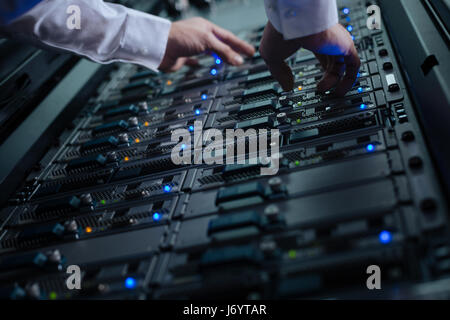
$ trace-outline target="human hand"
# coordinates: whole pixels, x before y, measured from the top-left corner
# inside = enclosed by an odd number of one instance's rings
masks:
[[[339,96],[344,96],[352,87],[357,77],[359,69],[361,63],[358,54],[351,37],[347,30],[342,25],[337,24],[323,32],[316,34],[291,40],[285,40],[269,21],[264,31],[260,47],[260,52],[273,76],[281,85],[284,91],[292,91],[294,84],[294,79],[292,71],[285,61],[289,57],[302,47],[313,52],[321,64],[325,72],[323,77],[317,86],[317,92],[324,92],[336,87],[335,94]]]
[[[190,18],[192,19],[183,20],[172,23],[165,54],[163,59],[159,67],[161,71],[169,72],[178,70],[186,64],[191,65],[196,64],[196,60],[189,57],[203,53],[214,52],[222,58],[226,62],[235,66],[244,63],[241,54],[249,56],[253,56],[255,52],[254,47],[237,37],[232,33],[202,18]]]

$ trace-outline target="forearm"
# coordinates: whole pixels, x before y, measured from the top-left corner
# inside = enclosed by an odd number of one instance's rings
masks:
[[[167,20],[118,5],[104,2],[100,0],[44,0],[22,15],[7,25],[1,27],[1,31],[9,37],[34,43],[48,47],[65,50],[84,56],[99,63],[126,62],[139,64],[151,69],[156,70],[160,64],[166,48],[171,23]],[[67,22],[71,15],[67,12],[67,8],[72,5],[78,6],[80,10],[80,28],[69,28]]]
[[[283,35],[284,39],[288,40],[302,37],[322,32],[338,23],[337,5],[335,0],[265,0],[265,6],[268,17],[275,29]]]

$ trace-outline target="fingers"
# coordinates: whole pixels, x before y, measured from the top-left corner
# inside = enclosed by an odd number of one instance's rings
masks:
[[[185,65],[192,66],[199,66],[199,61],[197,59],[193,58],[190,58],[190,57],[186,59],[185,64]]]
[[[209,40],[209,44],[210,50],[215,52],[223,59],[229,64],[236,66],[241,65],[244,61],[240,54],[235,51],[228,45],[218,39],[215,35],[211,35],[210,39]]]
[[[177,71],[186,65],[191,66],[197,66],[198,64],[198,60],[191,58],[190,58],[183,57],[179,58],[174,61],[167,61],[167,65],[160,65],[159,69],[164,72],[173,72]]]
[[[343,78],[336,88],[335,94],[338,96],[344,96],[353,86],[357,78],[357,74],[358,74],[361,63],[356,49],[354,45],[352,45],[349,53],[344,57],[345,69],[345,74]]]
[[[294,77],[291,69],[285,61],[280,61],[279,63],[267,65],[272,75],[280,84],[283,90],[287,92],[293,90],[294,84]]]
[[[185,64],[186,62],[186,58],[178,58],[175,62],[167,71],[168,72],[173,72],[177,71],[182,68]]]
[[[345,65],[341,57],[329,56],[321,55],[316,53],[316,57],[318,56],[319,61],[320,61],[323,67],[326,62],[326,64],[324,68],[325,72],[321,80],[317,86],[317,92],[321,93],[325,92],[335,87],[341,78],[344,73],[345,69]]]
[[[240,39],[231,32],[215,25],[214,24],[213,31],[214,35],[220,39],[222,41],[233,48],[233,49],[250,57],[252,57],[255,53],[255,49],[253,46],[246,42]]]
[[[274,28],[270,22],[267,23],[260,46],[260,52],[262,57],[266,63],[272,75],[281,85],[284,91],[292,91],[294,84],[294,79],[292,71],[285,61],[290,56],[300,48],[300,43],[294,40],[286,41],[280,33]]]

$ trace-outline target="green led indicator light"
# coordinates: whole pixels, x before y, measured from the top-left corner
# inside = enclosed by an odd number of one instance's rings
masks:
[[[301,122],[301,119],[297,119],[296,122],[298,124],[302,123]]]
[[[301,107],[299,106],[302,106],[302,102],[298,102],[297,105],[297,106]]]
[[[296,166],[299,166],[300,165],[300,161],[298,160],[296,160],[295,163]]]
[[[297,255],[296,251],[294,250],[289,250],[288,255],[290,259],[295,259]]]
[[[103,205],[107,204],[106,203],[106,200],[102,200],[99,202]]]
[[[56,292],[53,291],[49,293],[49,298],[50,300],[54,300],[58,297],[57,296]]]

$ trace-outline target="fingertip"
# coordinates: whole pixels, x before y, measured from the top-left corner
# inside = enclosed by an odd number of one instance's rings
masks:
[[[250,45],[250,47],[247,53],[247,54],[249,57],[253,57],[256,53],[256,49],[255,47]]]
[[[294,87],[294,79],[291,68],[286,64],[287,63],[283,61],[275,64],[268,64],[269,69],[272,75],[279,83],[284,91],[287,92],[292,91]]]
[[[285,85],[287,86],[282,86],[283,91],[285,92],[289,92],[293,91],[293,83],[289,84]]]
[[[237,55],[234,55],[233,59],[232,59],[234,63],[234,65],[242,65],[244,63],[244,59],[239,54],[235,54]]]
[[[336,97],[343,97],[348,93],[346,92],[350,91],[353,86],[351,83],[349,86],[348,81],[346,84],[346,81],[342,81],[337,87],[334,93]]]
[[[349,90],[340,89],[342,90],[337,90],[334,92],[334,96],[338,98],[341,98],[345,96],[348,91]]]
[[[280,77],[279,76],[279,80],[280,84],[285,92],[289,92],[293,90],[294,88],[294,79],[291,71],[289,67],[289,72]]]
[[[321,80],[317,85],[316,90],[317,92],[322,93],[330,89],[331,88],[327,88],[327,87],[324,80]]]
[[[317,85],[317,89],[316,87],[317,92],[322,93],[323,93],[330,90],[334,87],[335,87],[339,80],[339,76],[335,74],[329,73],[325,73],[325,74]]]

